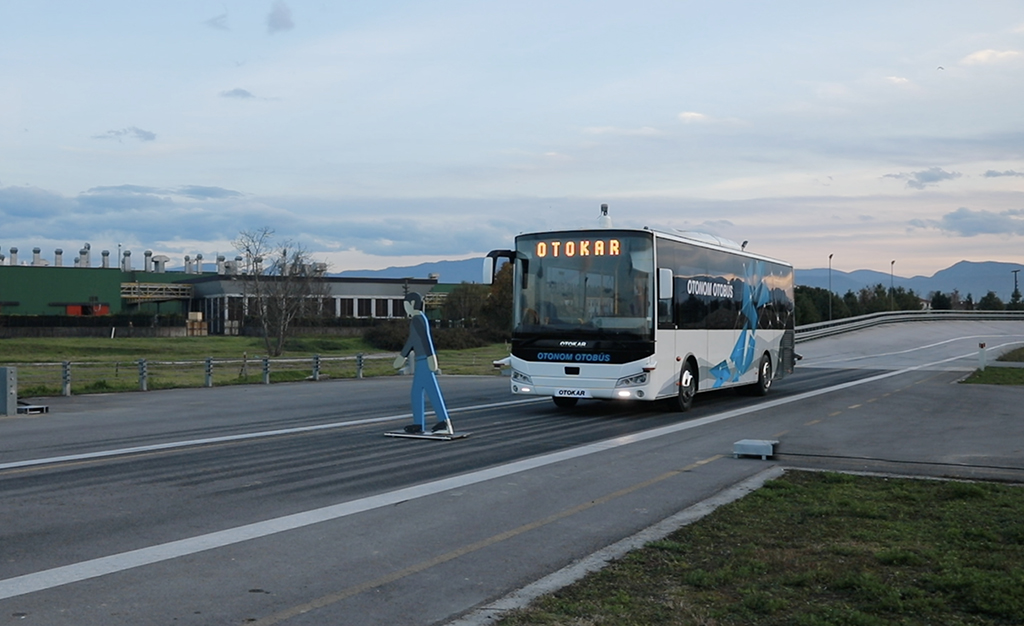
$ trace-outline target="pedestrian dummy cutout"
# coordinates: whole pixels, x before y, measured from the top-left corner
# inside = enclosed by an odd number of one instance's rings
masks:
[[[438,363],[432,340],[428,321],[423,311],[422,297],[417,293],[410,293],[405,296],[404,305],[405,311],[410,320],[410,329],[408,338],[394,364],[395,369],[401,369],[411,361],[413,369],[411,400],[413,424],[407,426],[401,431],[386,432],[386,436],[412,438],[448,440],[466,437],[470,433],[455,433],[437,379]],[[428,398],[437,418],[437,422],[428,431],[426,426],[425,403]]]

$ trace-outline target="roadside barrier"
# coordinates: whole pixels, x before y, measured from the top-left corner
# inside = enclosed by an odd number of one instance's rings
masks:
[[[907,311],[883,312],[799,326],[795,330],[795,339],[797,343],[840,334],[884,324],[912,322],[946,321],[950,320],[963,321],[1024,321],[1024,311],[965,311],[932,310],[928,311]]]
[[[396,375],[393,365],[396,352],[333,357],[316,354],[308,357],[287,357],[275,358],[245,355],[241,358],[208,358],[192,360],[152,360],[33,362],[9,364],[18,368],[18,395],[28,397],[134,391],[147,391],[159,389],[209,387],[237,384],[261,384]],[[464,373],[498,376],[491,365],[494,355],[445,353],[440,362],[446,373]]]

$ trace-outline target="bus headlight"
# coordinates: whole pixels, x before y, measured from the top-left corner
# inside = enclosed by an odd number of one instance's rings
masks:
[[[532,385],[532,379],[527,375],[513,369],[511,376],[512,381],[528,385]]]
[[[616,383],[616,387],[628,387],[639,386],[647,384],[649,379],[649,375],[646,371],[642,373],[620,378]]]

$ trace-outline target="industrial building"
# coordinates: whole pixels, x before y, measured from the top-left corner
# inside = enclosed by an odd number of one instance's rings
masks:
[[[205,334],[239,334],[248,306],[245,275],[241,270],[241,257],[230,260],[218,255],[215,263],[204,266],[202,254],[193,259],[185,256],[184,271],[167,271],[168,257],[146,251],[141,269],[132,268],[131,251],[123,251],[116,267],[112,267],[108,251],[102,251],[99,267],[92,267],[90,246],[86,244],[70,265],[64,265],[62,249],[55,250],[52,264],[42,258],[40,248],[34,248],[31,261],[19,262],[18,248],[11,248],[9,257],[0,254],[0,316],[103,316],[125,314],[181,315],[202,322]],[[405,317],[402,301],[406,293],[413,290],[431,301],[431,292],[437,285],[437,277],[393,279],[347,278],[325,276],[321,294],[310,303],[310,312],[321,318],[375,319]]]

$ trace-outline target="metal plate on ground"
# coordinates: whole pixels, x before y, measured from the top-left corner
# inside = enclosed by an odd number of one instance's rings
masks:
[[[49,412],[49,407],[44,405],[31,405],[27,403],[19,401],[17,408],[17,414],[41,414]]]
[[[761,440],[745,439],[734,443],[734,457],[737,458],[741,456],[760,456],[762,460],[767,460],[767,457],[774,455],[774,446],[778,444],[779,440]]]
[[[402,438],[422,439],[448,441],[458,439],[467,438],[471,433],[469,432],[457,432],[451,433],[441,432],[433,433],[429,432],[413,433],[408,433],[404,431],[390,431],[385,433],[385,436],[391,437]]]

